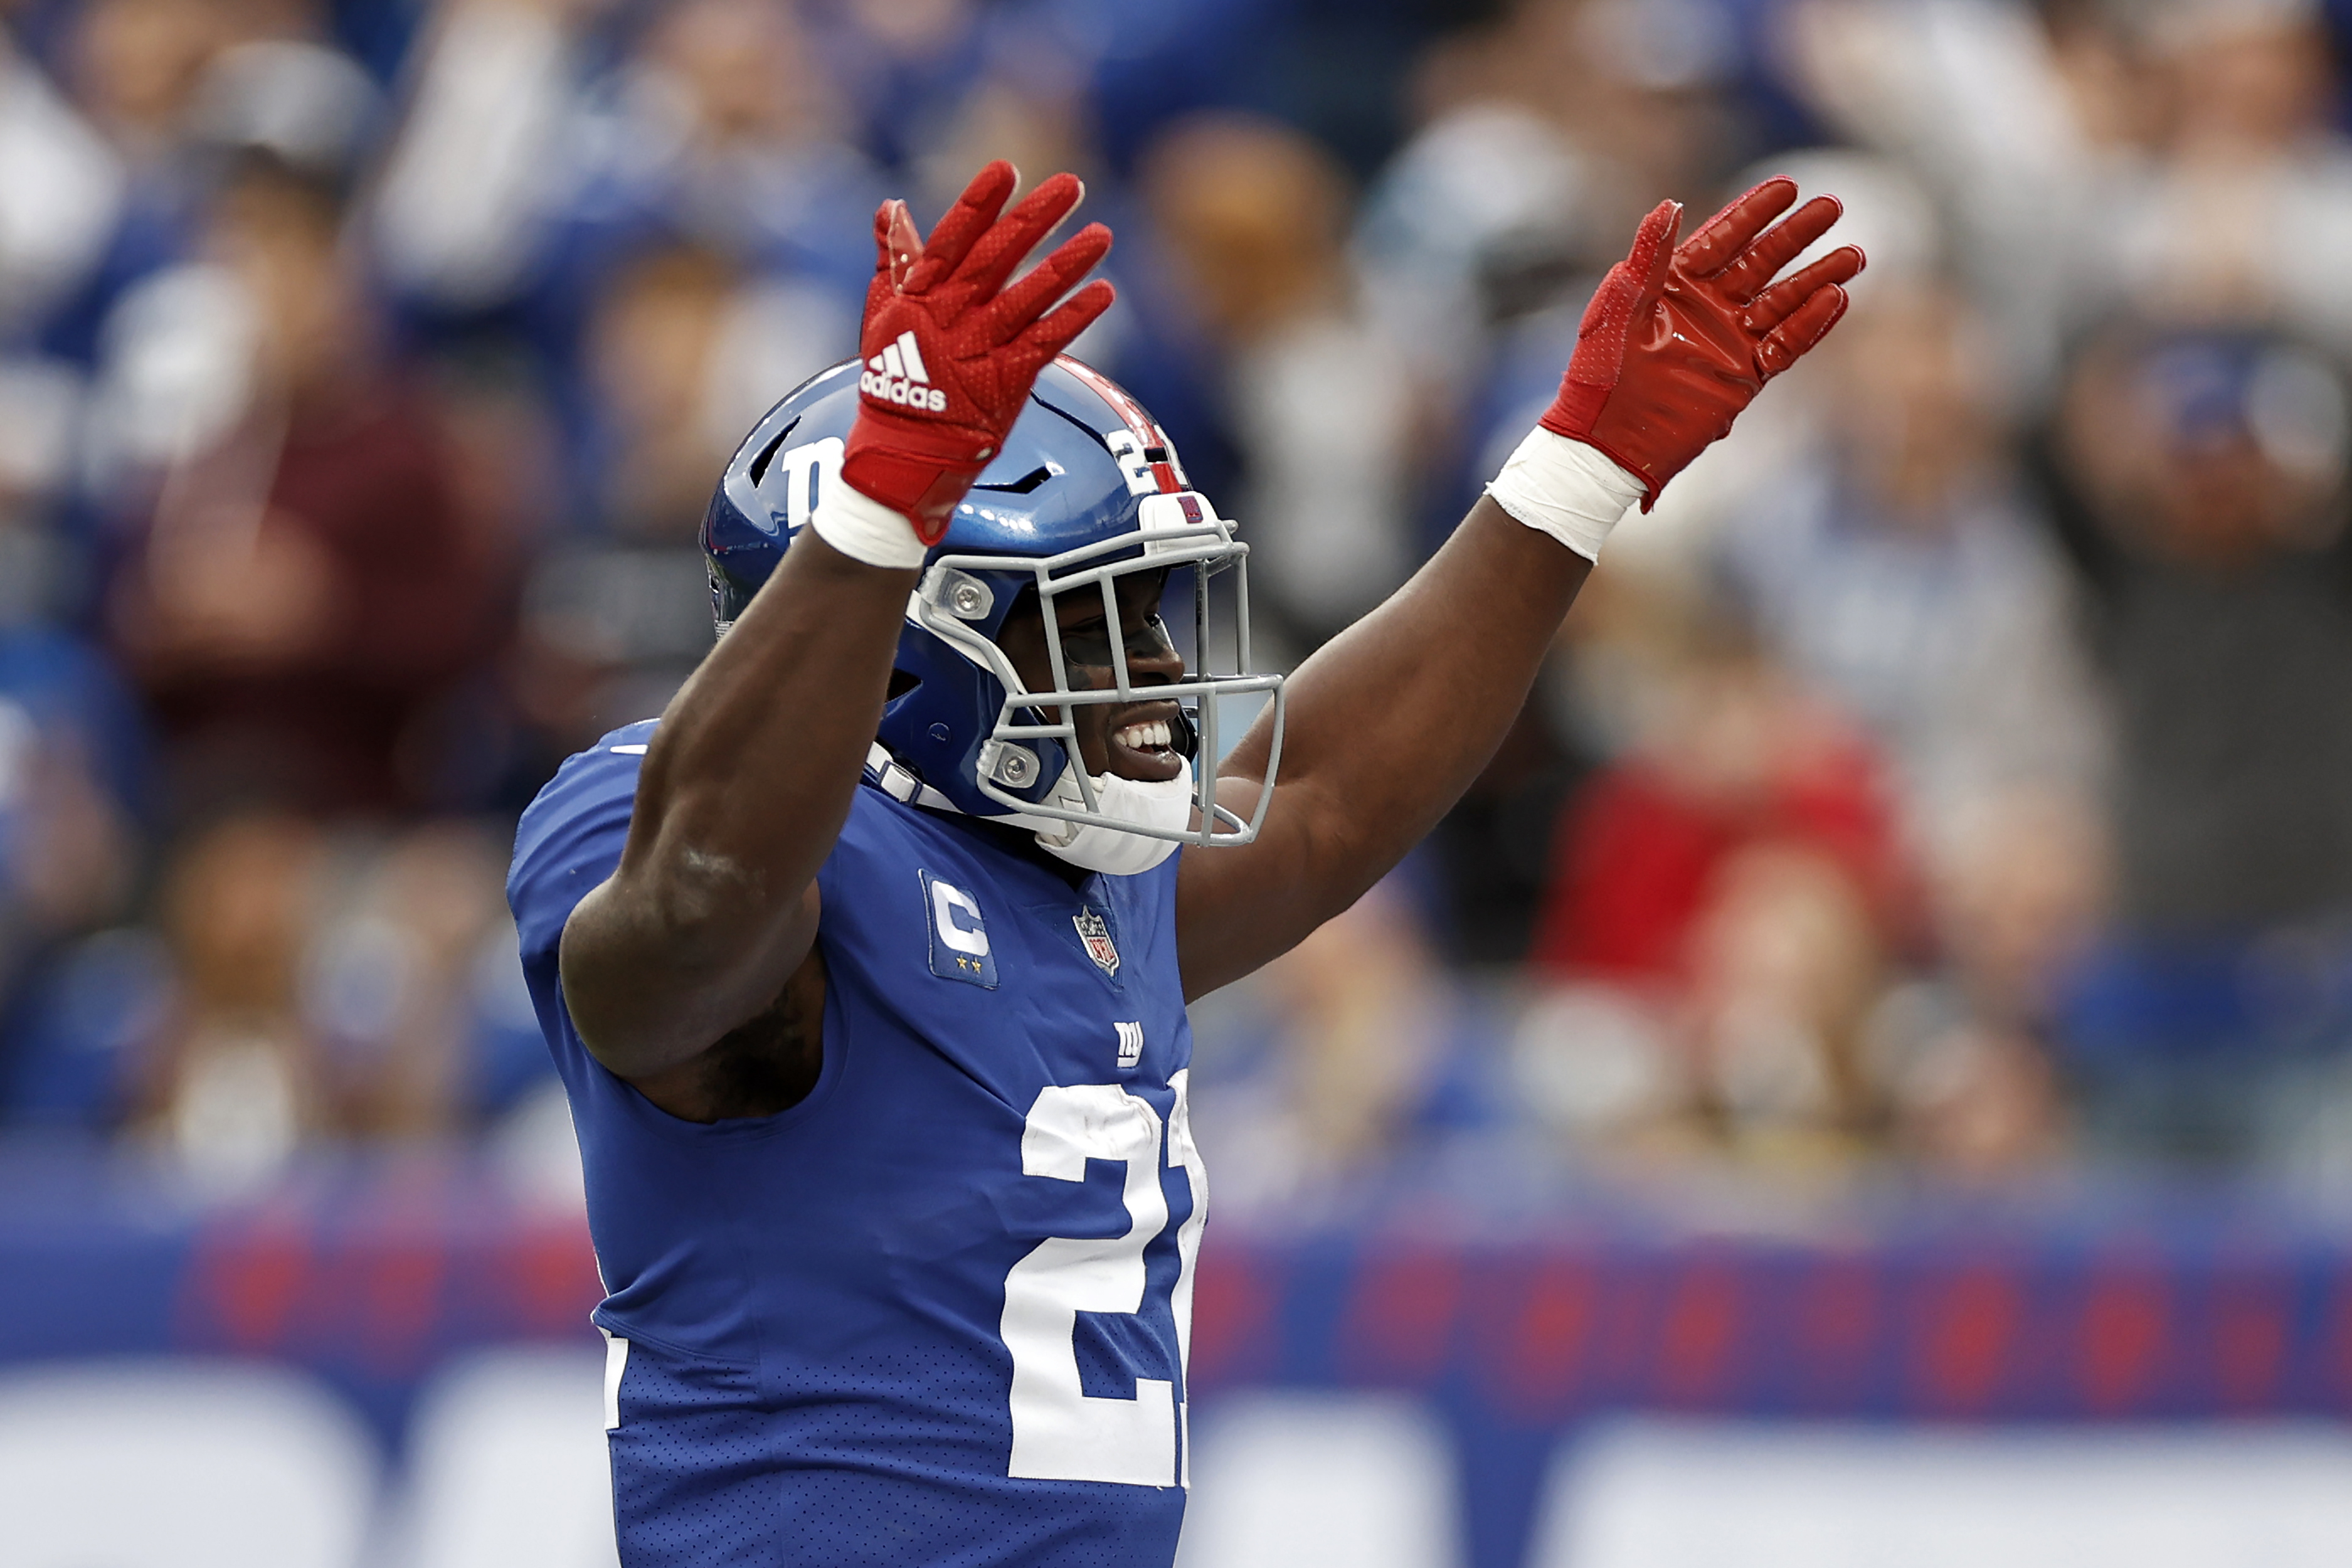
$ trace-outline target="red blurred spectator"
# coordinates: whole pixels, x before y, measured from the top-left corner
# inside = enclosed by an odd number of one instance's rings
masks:
[[[1689,976],[1693,929],[1714,894],[1721,869],[1745,849],[1776,843],[1806,848],[1833,861],[1864,891],[1884,932],[1907,924],[1906,884],[1882,763],[1862,737],[1763,659],[1742,654],[1710,656],[1682,675],[1647,742],[1593,778],[1570,804],[1555,837],[1553,879],[1531,954],[1534,966],[1555,976],[1672,984]]]
[[[429,402],[376,353],[370,321],[341,244],[341,205],[332,191],[282,166],[256,162],[219,198],[206,235],[210,267],[253,306],[248,395],[212,440],[165,473],[143,552],[118,576],[110,606],[111,635],[151,705],[178,807],[259,800],[317,813],[394,813],[429,799],[436,765],[430,731],[437,703],[495,640],[500,573],[461,505],[452,455]]]

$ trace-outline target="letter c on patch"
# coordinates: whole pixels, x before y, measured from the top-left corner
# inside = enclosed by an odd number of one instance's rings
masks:
[[[968,893],[935,878],[929,881],[935,929],[942,944],[952,951],[978,957],[990,953],[989,941],[977,902]]]

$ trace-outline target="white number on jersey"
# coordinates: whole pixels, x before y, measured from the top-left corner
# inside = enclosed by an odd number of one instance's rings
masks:
[[[1178,1231],[1179,1275],[1171,1295],[1182,1376],[1188,1379],[1194,1271],[1209,1201],[1206,1168],[1190,1130],[1188,1099],[1189,1069],[1182,1069],[1170,1076],[1174,1100],[1168,1123],[1169,1162],[1185,1170],[1192,1196],[1192,1212]],[[1178,1405],[1181,1447],[1180,1484],[1190,1488],[1189,1396]]]
[[[1047,1238],[1013,1267],[1007,1279],[1001,1333],[1013,1359],[1011,1478],[1099,1481],[1162,1487],[1189,1480],[1180,1472],[1178,1439],[1183,1412],[1170,1381],[1138,1378],[1133,1399],[1087,1397],[1083,1392],[1074,1347],[1076,1312],[1140,1312],[1147,1281],[1143,1251],[1165,1228],[1170,1215],[1160,1179],[1162,1124],[1150,1103],[1114,1084],[1044,1089],[1028,1115],[1022,1145],[1024,1174],[1082,1183],[1088,1158],[1124,1163],[1123,1199],[1131,1223],[1124,1235],[1105,1239]],[[1171,1291],[1181,1368],[1188,1360],[1192,1269],[1206,1205],[1205,1173],[1189,1131],[1185,1072],[1171,1079],[1177,1096],[1170,1124],[1170,1158],[1187,1171],[1193,1212],[1179,1231],[1180,1276]]]

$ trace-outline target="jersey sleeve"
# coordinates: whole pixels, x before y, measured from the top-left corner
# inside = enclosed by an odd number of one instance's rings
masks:
[[[568,761],[526,811],[520,823],[506,891],[516,922],[523,968],[542,1026],[552,1045],[570,1032],[562,1026],[558,961],[562,928],[582,898],[614,874],[625,842],[649,723],[619,731]]]

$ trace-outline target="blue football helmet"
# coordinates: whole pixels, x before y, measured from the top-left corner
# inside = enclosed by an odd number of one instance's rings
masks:
[[[1130,396],[1094,369],[1065,355],[1045,368],[1000,452],[958,507],[909,598],[873,763],[894,795],[977,816],[1017,819],[1047,834],[1092,826],[1207,847],[1253,841],[1270,799],[1283,735],[1283,677],[1253,671],[1244,542],[1189,484],[1168,437]],[[853,358],[817,374],[772,407],[739,447],[713,497],[701,530],[718,633],[724,637],[840,476],[845,440],[858,410],[860,362]],[[1107,812],[1077,754],[1076,706],[1174,699],[1187,712],[1174,744],[1194,765],[1192,826],[1179,830]],[[1213,578],[1226,578],[1214,595],[1234,659],[1228,674],[1191,670],[1176,684],[1131,686],[1116,586],[1127,574],[1164,571],[1190,575],[1195,662],[1209,660]],[[1220,699],[1237,695],[1272,702],[1274,732],[1266,776],[1246,819],[1213,800]],[[1099,593],[1114,668],[1108,687],[1074,688],[1055,608],[1058,595]],[[1054,686],[1029,691],[995,640],[1014,604],[1031,588],[1038,595]]]

